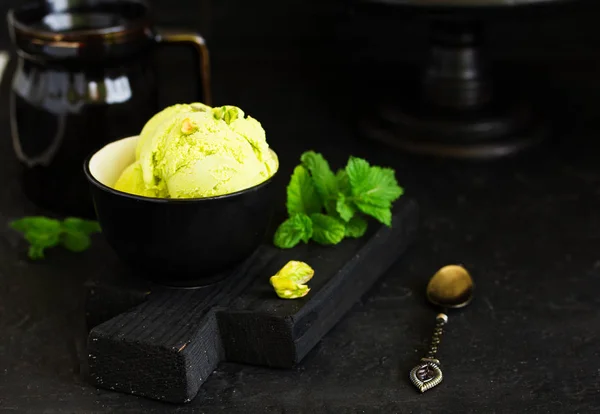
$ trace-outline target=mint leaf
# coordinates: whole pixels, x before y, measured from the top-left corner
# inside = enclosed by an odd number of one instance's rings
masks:
[[[45,230],[38,228],[30,229],[25,232],[25,238],[30,244],[29,253],[29,257],[35,260],[44,258],[45,249],[57,246],[60,240],[60,225],[58,229]]]
[[[310,216],[313,226],[313,230],[312,239],[319,244],[328,245],[335,245],[342,241],[345,235],[345,226],[343,222],[333,217],[322,214],[314,214]]]
[[[345,170],[341,169],[336,173],[336,180],[338,191],[346,196],[350,196],[351,194],[351,187],[348,175]]]
[[[36,245],[30,245],[29,249],[28,250],[28,257],[32,259],[33,260],[43,259],[44,257],[44,247]]]
[[[90,235],[95,233],[102,232],[99,223],[95,221],[90,221],[77,218],[67,218],[63,223],[63,233],[61,239],[61,244],[67,249],[73,252],[82,252],[86,250],[90,247],[91,243]]]
[[[368,178],[370,170],[370,164],[365,160],[358,158],[354,157],[350,157],[346,166],[345,171],[348,177],[350,184],[353,188],[358,188],[358,185],[366,181]]]
[[[336,210],[339,215],[345,222],[349,222],[352,218],[356,212],[356,208],[353,205],[352,200],[352,196],[351,187],[348,175],[345,170],[339,170],[336,175],[336,179],[338,190],[338,194],[336,204]]]
[[[67,232],[63,234],[61,240],[61,244],[67,249],[73,252],[83,252],[89,248],[91,244],[91,240],[90,236],[84,233],[80,232]]]
[[[10,223],[10,227],[22,233],[30,245],[28,255],[31,259],[35,260],[44,258],[45,249],[57,246],[60,240],[61,225],[58,220],[42,217],[28,217],[17,220]]]
[[[391,227],[392,221],[391,205],[384,207],[372,205],[365,203],[356,203],[361,212],[370,216],[374,218],[386,226]]]
[[[329,165],[322,155],[313,151],[309,151],[302,154],[301,159],[302,164],[308,169],[311,174],[315,187],[326,210],[330,214],[335,213],[335,201],[338,190],[336,178]]]
[[[297,220],[301,222],[304,228],[304,232],[301,240],[305,243],[308,243],[313,233],[313,225],[311,220],[309,216],[302,214],[298,214],[296,220]]]
[[[274,245],[283,249],[288,249],[294,247],[301,241],[308,242],[313,234],[313,227],[311,219],[306,214],[298,213],[281,224],[274,235]]]
[[[368,226],[368,222],[363,218],[359,216],[354,216],[349,222],[346,226],[346,230],[345,234],[347,237],[358,238],[362,237],[366,233]]]
[[[362,212],[373,217],[387,226],[391,226],[391,211],[392,203],[396,200],[403,194],[403,189],[398,185],[393,169],[370,166],[368,162],[359,158],[351,157],[346,168],[350,184],[352,188],[352,199],[357,208]]]
[[[292,216],[297,213],[303,213],[308,215],[320,212],[321,210],[321,203],[312,179],[307,169],[303,166],[299,165],[295,169],[287,189],[287,210],[289,215]]]
[[[351,156],[346,169],[352,189],[352,193],[354,197],[363,202],[375,205],[388,205],[399,198],[403,194],[403,190],[397,183],[394,170],[375,166],[371,167],[368,162],[362,159]]]
[[[23,234],[25,239],[30,243],[28,254],[31,259],[36,260],[44,258],[45,249],[53,247],[61,244],[70,251],[81,252],[89,248],[91,244],[90,235],[101,231],[99,224],[97,222],[75,218],[68,218],[61,223],[59,220],[52,219],[44,217],[26,217],[12,222],[11,221],[10,226]]]
[[[96,221],[92,221],[75,218],[66,218],[63,223],[63,227],[68,230],[80,232],[89,235],[101,232],[100,224]]]
[[[349,222],[355,214],[355,209],[351,203],[347,200],[345,195],[339,192],[338,197],[336,204],[336,210],[341,218],[346,222]]]
[[[60,232],[61,225],[59,220],[52,219],[45,217],[39,217],[27,217],[14,221],[10,223],[10,227],[14,229],[23,233],[31,231],[40,232]]]

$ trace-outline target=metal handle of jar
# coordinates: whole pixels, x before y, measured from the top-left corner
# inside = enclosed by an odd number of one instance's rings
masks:
[[[208,48],[203,37],[197,33],[175,30],[159,29],[155,40],[160,44],[169,45],[184,45],[193,47],[198,55],[200,61],[199,68],[200,83],[202,89],[201,94],[204,104],[212,106],[210,59]]]

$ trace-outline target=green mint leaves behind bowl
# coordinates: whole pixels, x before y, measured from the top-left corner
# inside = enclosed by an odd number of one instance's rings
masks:
[[[322,245],[336,245],[346,238],[360,238],[366,233],[368,226],[368,217],[372,218],[387,226],[392,226],[392,204],[403,195],[404,191],[398,184],[394,170],[370,165],[365,159],[350,157],[345,168],[339,170],[334,174],[325,158],[320,154],[313,151],[308,151],[301,155],[301,164],[296,167],[287,188],[287,206],[288,219],[279,226],[274,237],[274,245],[285,250],[291,248],[302,242],[307,243],[311,240]]]
[[[91,246],[91,234],[102,232],[100,226],[97,221],[92,221],[75,218],[68,218],[62,221],[45,217],[37,216],[33,217],[27,217],[10,222],[10,227],[23,234],[24,237],[29,243],[28,257],[33,260],[39,260],[44,258],[46,249],[61,246],[72,252],[82,252],[86,250]]]

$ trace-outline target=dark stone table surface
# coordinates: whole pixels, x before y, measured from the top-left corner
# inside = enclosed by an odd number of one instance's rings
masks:
[[[80,361],[85,354],[85,328],[83,322],[83,283],[91,273],[101,271],[106,262],[116,260],[100,236],[96,238],[92,249],[80,256],[56,251],[45,262],[31,263],[25,259],[25,245],[17,234],[5,229],[9,220],[39,212],[22,197],[17,179],[18,169],[11,150],[6,103],[7,85],[3,83],[0,122],[0,373],[0,412],[97,413],[171,412],[233,413],[591,413],[600,411],[600,163],[598,158],[600,91],[600,60],[593,58],[526,63],[533,88],[542,87],[538,97],[548,104],[546,116],[554,121],[555,138],[533,152],[511,160],[486,163],[464,163],[429,160],[399,154],[362,139],[353,122],[372,107],[363,90],[378,91],[370,82],[387,77],[374,65],[350,65],[341,61],[327,63],[273,62],[239,64],[215,60],[215,102],[237,104],[264,123],[271,144],[280,153],[285,179],[303,150],[314,149],[322,152],[337,166],[351,154],[394,167],[401,185],[421,204],[422,222],[417,242],[359,304],[335,327],[296,369],[278,370],[222,363],[205,384],[194,402],[185,406],[173,406],[93,388],[83,380]],[[439,387],[421,396],[409,382],[408,373],[427,348],[436,312],[423,298],[426,281],[439,267],[449,263],[462,263],[470,269],[477,282],[476,299],[466,310],[451,314],[439,354],[446,378]],[[399,69],[386,65],[390,73]]]

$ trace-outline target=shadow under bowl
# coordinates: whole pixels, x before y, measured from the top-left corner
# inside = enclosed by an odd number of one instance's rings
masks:
[[[168,287],[200,287],[220,281],[255,252],[264,240],[272,218],[274,193],[272,183],[273,177],[257,186],[227,195],[207,198],[187,199],[165,199],[142,197],[118,191],[112,188],[124,169],[134,162],[138,136],[113,142],[92,155],[84,164],[84,171],[89,182],[97,217],[105,237],[120,259],[142,278]]]

